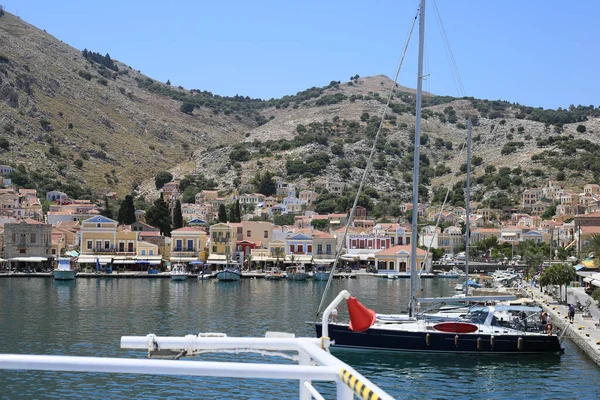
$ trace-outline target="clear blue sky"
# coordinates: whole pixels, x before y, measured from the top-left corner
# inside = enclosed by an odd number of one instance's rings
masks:
[[[368,2],[351,0],[255,1],[240,0],[196,1],[113,0],[97,1],[66,0],[55,2],[44,0],[3,0],[6,10],[77,48],[106,53],[157,80],[224,95],[240,94],[268,99],[327,84],[332,80],[344,81],[356,74],[363,76],[385,74],[392,77],[418,4],[418,0],[381,0]],[[548,108],[567,107],[571,104],[600,105],[600,79],[597,72],[600,67],[600,0],[565,0],[436,0],[438,5],[467,94],[478,98],[499,99]],[[441,41],[432,1],[428,0],[427,17],[427,54],[429,78],[426,89],[437,94],[458,95]],[[415,88],[417,31],[399,83]]]

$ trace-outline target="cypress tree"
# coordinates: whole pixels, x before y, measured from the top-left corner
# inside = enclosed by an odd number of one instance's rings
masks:
[[[136,221],[135,214],[135,207],[132,195],[126,195],[125,199],[121,202],[118,215],[118,220],[120,224],[130,225]]]
[[[220,204],[218,214],[218,218],[219,222],[224,223],[228,222],[227,221],[227,214],[226,209],[224,204]]]
[[[241,214],[239,200],[236,200],[235,204],[234,205],[234,212],[235,220],[232,222],[241,222]]]
[[[164,201],[162,193],[160,197],[147,212],[146,217],[147,223],[159,229],[161,233],[166,236],[170,236],[171,230],[171,217],[169,209],[167,203]]]
[[[112,211],[109,204],[108,198],[105,195],[104,200],[104,208],[101,213],[103,216],[108,218],[113,219]]]
[[[173,219],[173,229],[177,229],[183,227],[183,219],[181,207],[181,204],[179,200],[177,200],[176,203],[174,210]]]

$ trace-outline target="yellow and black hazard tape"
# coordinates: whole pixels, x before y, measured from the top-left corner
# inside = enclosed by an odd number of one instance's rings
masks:
[[[364,400],[378,400],[381,398],[376,394],[368,387],[356,377],[352,374],[343,368],[339,372],[339,376],[342,380],[353,392]]]

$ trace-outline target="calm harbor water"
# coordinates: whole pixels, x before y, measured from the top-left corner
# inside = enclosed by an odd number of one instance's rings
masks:
[[[203,281],[173,282],[161,279],[79,279],[75,282],[57,282],[41,278],[0,278],[0,333],[2,353],[53,354],[89,356],[145,357],[144,352],[119,350],[120,336],[154,334],[177,336],[202,332],[224,332],[231,336],[261,336],[269,330],[294,332],[298,335],[312,336],[315,332],[304,322],[314,318],[325,284],[320,282],[298,282],[250,280],[234,283]],[[337,351],[336,355],[354,367],[389,393],[399,398],[470,398],[477,399],[596,398],[600,390],[600,369],[567,340],[564,356],[504,356],[406,355],[375,352]],[[297,397],[297,383],[289,381],[259,381],[226,379],[104,374],[13,371],[0,371],[0,398],[17,399],[61,398],[111,399],[132,398],[193,398],[284,399]],[[397,312],[406,309],[409,281],[361,277],[354,280],[334,280],[329,297],[333,298],[341,289],[347,289],[369,307],[383,313]],[[451,280],[431,279],[422,281],[423,296],[451,295],[455,282]],[[208,355],[200,358],[206,360],[233,360],[241,357]],[[240,356],[246,359],[266,362],[268,358],[258,356]],[[334,393],[332,385],[317,385],[329,394]]]

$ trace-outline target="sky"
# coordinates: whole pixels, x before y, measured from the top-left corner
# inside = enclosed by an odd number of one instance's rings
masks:
[[[190,89],[207,90],[220,95],[241,95],[265,99],[276,98],[315,86],[323,86],[334,80],[347,81],[350,76],[394,75],[418,6],[418,0],[377,0],[369,2],[352,0],[272,0],[194,0],[166,1],[144,0],[98,1],[64,0],[53,2],[45,0],[3,0],[4,9],[76,48],[105,53],[154,79]],[[560,0],[436,0],[437,5],[465,91],[457,89],[441,38],[433,0],[428,0],[426,12],[425,54],[427,79],[424,88],[434,94],[505,100],[535,107],[555,108],[581,104],[600,106],[599,50],[600,24],[600,0],[579,0],[575,2]],[[399,81],[401,85],[416,88],[418,28],[415,29]]]

